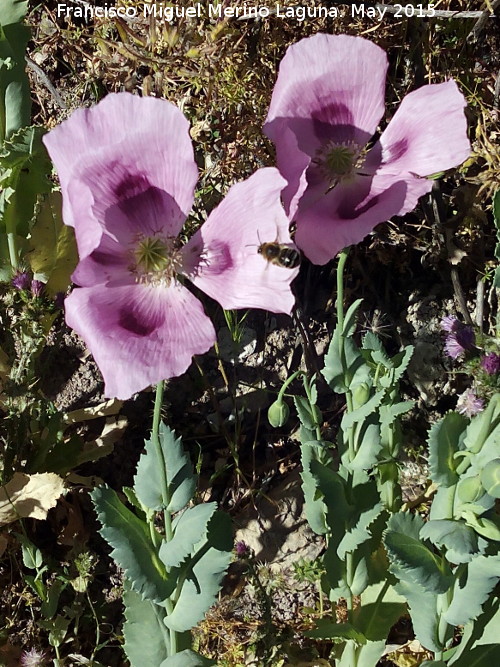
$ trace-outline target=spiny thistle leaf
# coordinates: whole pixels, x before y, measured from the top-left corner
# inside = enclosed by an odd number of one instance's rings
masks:
[[[172,540],[163,542],[159,552],[160,558],[167,567],[176,567],[186,560],[192,552],[194,545],[200,542],[200,538],[206,534],[208,523],[216,510],[217,507],[215,502],[205,503],[186,509],[180,516],[176,522],[174,535]]]
[[[169,579],[165,567],[161,561],[152,542],[147,524],[135,516],[119,499],[116,493],[108,487],[103,486],[95,489],[90,494],[100,521],[102,525],[100,532],[103,537],[113,549],[111,556],[124,571],[131,584],[132,588],[143,597],[158,602],[165,600],[173,591],[175,580]]]
[[[166,613],[164,609],[147,599],[142,599],[140,595],[131,589],[130,582],[125,578],[123,599],[125,620],[123,626],[124,644],[123,648],[132,667],[156,667],[168,657],[167,647],[169,643],[169,632],[162,620]]]
[[[423,525],[423,520],[420,516],[402,512],[390,516],[384,536],[384,541],[390,562],[390,569],[393,574],[405,582],[418,584],[427,591],[433,593],[443,593],[448,590],[453,580],[452,574],[447,563],[437,556],[421,541],[419,533]]]
[[[458,476],[455,471],[459,461],[454,457],[454,454],[464,448],[462,444],[467,424],[467,419],[459,413],[453,412],[449,412],[445,417],[432,426],[429,432],[428,438],[429,452],[429,463],[430,477],[434,483],[448,487],[454,485],[458,480]]]
[[[146,452],[141,455],[134,480],[134,489],[141,503],[153,510],[161,510],[165,508],[172,513],[177,512],[187,505],[193,496],[196,483],[191,461],[183,449],[181,439],[175,437],[175,433],[161,421],[159,431],[159,436],[162,455],[159,459],[158,453],[151,440],[145,442]],[[166,468],[168,498],[164,500],[160,472]]]
[[[444,615],[445,620],[452,625],[463,625],[477,618],[481,612],[482,606],[497,583],[500,579],[500,555],[492,556],[479,555],[470,562],[462,577],[458,578],[455,582],[452,602]]]

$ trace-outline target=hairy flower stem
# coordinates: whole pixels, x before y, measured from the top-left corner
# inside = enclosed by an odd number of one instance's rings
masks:
[[[164,521],[165,538],[167,542],[172,540],[173,535],[171,517],[168,507],[170,500],[168,488],[166,469],[166,464],[164,458],[159,436],[159,429],[161,417],[161,410],[163,402],[164,388],[164,382],[163,380],[157,384],[156,389],[151,439],[152,443],[156,450],[158,460],[161,462],[160,469],[163,505],[165,509],[163,513]],[[171,629],[170,632],[170,654],[174,656],[177,652],[177,633]],[[165,600],[165,606],[168,614],[172,613],[174,606],[171,600]]]
[[[337,267],[337,298],[336,303],[337,321],[337,325],[339,332],[339,353],[342,366],[345,370],[344,380],[346,389],[346,397],[347,413],[352,412],[354,408],[353,404],[352,393],[349,388],[351,378],[347,377],[347,363],[345,353],[344,318],[344,269],[348,256],[349,248],[344,248],[340,254]],[[354,596],[352,595],[351,588],[354,576],[354,568],[353,553],[349,551],[346,555],[346,575],[345,580],[350,592],[346,601],[349,619],[351,619],[354,603]],[[356,448],[354,428],[350,427],[348,431],[348,442],[349,460],[352,461],[356,454]],[[351,491],[353,482],[353,473],[349,471],[347,477],[347,482],[348,490]],[[350,664],[355,667],[356,661],[354,652]],[[348,643],[345,650],[354,650],[347,648],[350,644]]]

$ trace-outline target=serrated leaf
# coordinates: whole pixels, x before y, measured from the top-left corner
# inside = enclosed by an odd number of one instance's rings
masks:
[[[99,532],[113,549],[111,556],[124,571],[134,590],[147,599],[160,602],[169,597],[173,590],[175,583],[175,578],[168,578],[168,574],[151,540],[148,525],[133,514],[119,499],[116,493],[108,487],[103,486],[95,489],[90,494],[102,527]]]
[[[214,662],[196,653],[190,649],[186,649],[162,662],[159,667],[211,667],[217,664]]]
[[[446,559],[453,563],[467,563],[479,552],[478,539],[476,534],[473,529],[461,521],[441,519],[442,520],[430,520],[424,525],[420,532],[420,538],[429,540],[438,547],[445,547],[447,550]]]
[[[360,424],[371,414],[378,408],[385,396],[385,389],[376,393],[365,403],[358,408],[350,412],[345,413],[342,419],[341,425],[343,430],[347,430],[356,424]]]
[[[443,643],[439,641],[439,624],[440,618],[437,609],[438,595],[424,590],[419,584],[400,580],[395,586],[396,592],[406,599],[409,609],[416,638],[427,649],[435,652],[440,651],[444,648]]]
[[[392,425],[397,417],[401,416],[413,408],[415,401],[404,401],[391,404],[382,404],[379,409],[381,426],[388,427]]]
[[[312,430],[321,424],[322,417],[320,412],[316,405],[311,405],[306,397],[294,396],[293,399],[301,423],[306,429]]]
[[[311,463],[314,459],[320,461],[326,457],[325,447],[314,441],[302,444],[300,448],[302,468],[301,476],[302,480],[302,489],[304,494],[305,512],[307,520],[312,530],[317,534],[321,535],[327,533],[326,516],[326,507],[322,498],[317,496],[317,488],[315,478],[310,469]]]
[[[448,487],[454,485],[458,480],[458,476],[455,471],[458,464],[455,454],[462,449],[462,442],[467,424],[467,419],[459,413],[453,412],[449,412],[445,417],[432,426],[429,432],[428,438],[429,454],[429,470],[432,481],[439,485]]]
[[[340,354],[340,334],[337,326],[335,330],[325,358],[325,365],[322,374],[333,391],[337,393],[345,393],[352,384],[356,384],[369,380],[370,374],[370,368],[365,364],[363,356],[352,338],[342,338],[343,355]]]
[[[378,336],[374,333],[368,330],[363,337],[362,342],[362,349],[368,351],[383,350],[382,342]]]
[[[175,526],[175,531],[172,540],[163,542],[159,552],[160,558],[167,567],[177,567],[190,555],[195,544],[199,543],[201,538],[206,534],[208,523],[216,510],[216,502],[205,503],[186,509],[179,518]]]
[[[418,584],[425,590],[432,593],[443,593],[448,590],[453,580],[452,574],[447,563],[433,553],[420,539],[419,534],[423,524],[423,520],[419,515],[402,512],[390,516],[384,536],[384,541],[390,562],[390,571],[403,581]]]
[[[479,555],[467,565],[466,573],[455,581],[452,602],[443,616],[450,625],[464,625],[470,621],[475,619],[480,615],[482,606],[500,578],[500,555],[494,556]]]
[[[168,497],[165,501],[167,505],[166,509],[172,513],[177,512],[187,505],[193,496],[196,483],[191,462],[189,458],[183,449],[181,439],[175,437],[175,433],[161,421],[159,431],[159,437],[162,455],[160,457],[151,440],[145,441],[146,453],[141,455],[134,480],[134,488],[138,498],[147,507],[154,510],[164,509],[165,505],[163,497],[161,470],[166,469]]]
[[[169,632],[162,621],[166,613],[164,609],[147,599],[142,599],[140,595],[132,589],[129,582],[125,579],[123,597],[125,621],[123,625],[124,644],[123,648],[132,667],[156,667],[168,657],[167,647],[170,641]]]
[[[60,192],[52,192],[46,198],[42,204],[30,234],[28,261],[36,278],[46,283],[46,291],[53,296],[57,293],[66,291],[71,282],[71,275],[77,265],[78,257],[74,232],[73,228],[64,225],[62,221],[62,198]]]
[[[346,531],[338,547],[337,552],[341,560],[345,559],[347,553],[354,552],[356,548],[371,538],[371,533],[369,529],[371,525],[380,515],[384,509],[383,504],[379,502],[372,507],[361,511],[355,526],[351,529]]]
[[[176,599],[173,612],[166,617],[165,622],[168,627],[178,632],[183,632],[189,630],[201,620],[215,601],[224,574],[232,559],[232,530],[229,516],[221,512],[216,512],[210,523],[206,541],[195,547],[195,553],[193,559],[182,567],[179,574],[179,581],[184,581],[181,590],[175,594]]]
[[[318,619],[316,622],[316,627],[312,630],[304,632],[304,635],[308,637],[320,639],[327,639],[340,638],[353,640],[359,645],[366,643],[366,636],[350,623],[335,623],[327,619]]]
[[[407,368],[412,358],[414,351],[414,346],[409,345],[404,348],[392,358],[392,363],[394,367],[394,374],[393,381],[395,382],[400,379]]]
[[[331,530],[331,535],[329,544],[334,544],[336,549],[344,534],[347,521],[353,509],[346,500],[345,486],[343,481],[339,474],[323,464],[319,461],[313,459],[310,463],[309,469],[315,480],[316,487],[321,493],[328,510],[326,519]]]

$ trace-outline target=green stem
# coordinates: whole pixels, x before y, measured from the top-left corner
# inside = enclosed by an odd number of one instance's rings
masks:
[[[18,252],[15,232],[7,230],[7,235],[9,254],[11,266],[13,271],[17,270],[19,265],[18,258]]]
[[[348,255],[349,249],[345,248],[340,252],[337,268],[337,298],[336,302],[337,322],[341,336],[343,336],[344,316],[343,304],[344,294],[343,274],[344,268]]]
[[[283,397],[287,388],[298,376],[302,375],[306,375],[304,371],[300,370],[299,370],[295,372],[294,372],[290,377],[285,380],[279,392],[277,397],[277,401],[283,400]]]
[[[164,386],[164,380],[157,384],[156,389],[151,439],[156,451],[158,460],[160,463],[160,468],[162,495],[162,499],[164,507],[163,515],[164,519],[165,538],[167,542],[172,540],[173,534],[171,516],[168,507],[170,500],[167,478],[166,464],[161,446],[159,434],[161,415],[161,409],[163,404]],[[177,653],[177,634],[175,630],[170,629],[169,633],[170,637],[170,651],[171,657]],[[174,604],[170,599],[165,602],[166,611],[169,615],[173,612]]]
[[[160,381],[156,386],[155,403],[154,407],[152,431],[151,437],[153,446],[155,447],[158,459],[161,463],[160,467],[162,494],[163,504],[165,508],[163,513],[164,517],[164,524],[166,540],[170,541],[173,536],[170,513],[167,508],[170,500],[167,481],[166,466],[161,446],[159,435],[159,431],[161,416],[161,410],[163,402],[164,386],[164,381]]]

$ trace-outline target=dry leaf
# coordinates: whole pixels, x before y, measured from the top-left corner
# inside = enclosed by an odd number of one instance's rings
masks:
[[[0,487],[0,525],[4,525],[20,518],[29,517],[39,519],[45,519],[50,508],[54,507],[64,488],[63,479],[54,473],[39,473],[30,475],[22,473],[15,473],[13,478],[4,486]]]
[[[65,421],[68,423],[77,423],[94,419],[104,416],[110,416],[118,414],[123,404],[123,400],[111,399],[96,406],[75,410],[68,413],[65,417]]]

